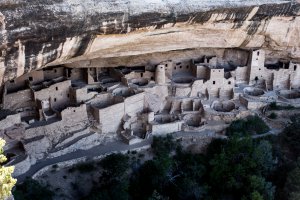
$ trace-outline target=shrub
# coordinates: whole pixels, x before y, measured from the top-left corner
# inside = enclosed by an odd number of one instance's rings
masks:
[[[95,170],[95,166],[91,163],[82,163],[84,164],[80,164],[77,166],[76,167],[77,170],[82,173],[87,173],[92,171]]]
[[[156,156],[162,156],[170,154],[171,152],[172,151],[177,149],[178,145],[173,139],[174,138],[170,135],[165,136],[167,137],[155,137],[154,136],[153,141],[151,146],[153,151]]]
[[[256,115],[254,116],[249,116],[245,119],[240,119],[232,122],[228,128],[226,129],[226,133],[228,136],[237,135],[243,136],[251,134],[263,134],[269,131],[270,129],[262,119]]]
[[[277,114],[273,112],[267,117],[271,119],[276,119],[277,118]]]

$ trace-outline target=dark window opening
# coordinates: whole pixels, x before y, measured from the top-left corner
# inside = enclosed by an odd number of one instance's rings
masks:
[[[57,73],[57,71],[58,70],[54,69],[54,73]]]
[[[58,99],[54,98],[54,102],[56,102],[56,100]]]
[[[67,94],[68,99],[70,96],[70,94]]]
[[[176,67],[173,68],[176,70]]]
[[[189,67],[190,66],[186,66],[187,70]]]
[[[154,77],[151,77],[151,80],[154,80]]]
[[[169,65],[165,64],[165,68],[166,67]]]
[[[296,71],[297,67],[297,65],[294,65],[294,71]]]
[[[143,73],[141,73],[141,77],[143,77]]]
[[[182,66],[179,67],[182,68]]]
[[[29,77],[28,79],[29,81],[33,81],[33,77]]]
[[[213,81],[213,85],[214,84],[217,82]]]
[[[261,70],[261,68],[258,69]]]
[[[228,84],[231,85],[231,81],[229,81]]]
[[[58,90],[58,87],[56,87],[56,90]]]
[[[76,112],[76,110],[73,110],[73,112]]]
[[[255,80],[256,81],[258,81],[258,77],[256,75]]]
[[[259,50],[257,53],[257,56],[261,55],[260,54]]]
[[[10,80],[10,83],[14,83],[15,81],[14,80]]]

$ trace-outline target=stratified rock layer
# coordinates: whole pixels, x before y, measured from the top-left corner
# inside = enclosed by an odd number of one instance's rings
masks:
[[[267,57],[269,61],[276,58],[285,58],[300,62],[300,19],[299,15],[300,5],[296,0],[289,0],[285,1],[279,0],[218,0],[214,1],[208,0],[149,0],[145,1],[133,0],[5,0],[0,2],[0,82],[2,83],[35,69],[49,65],[66,64],[73,67],[106,66],[117,66],[123,63],[136,65],[142,64],[154,57],[158,56],[157,62],[174,55],[174,51],[193,56],[201,49],[224,48],[241,48],[245,49],[260,48],[267,50]],[[134,55],[139,56],[140,60],[132,59]]]

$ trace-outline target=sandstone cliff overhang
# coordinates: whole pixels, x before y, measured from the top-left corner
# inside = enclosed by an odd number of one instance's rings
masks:
[[[3,0],[0,3],[0,84],[33,70],[50,65],[66,64],[70,66],[88,67],[93,60],[99,63],[97,67],[119,65],[125,61],[130,65],[130,59],[134,56],[147,56],[162,52],[187,51],[202,48],[242,48],[249,49],[262,47],[267,50],[267,55],[300,61],[300,19],[299,15],[300,5],[298,0],[219,0],[213,1],[207,0],[108,0]],[[108,63],[106,59],[114,60]],[[133,64],[139,64],[138,60]]]

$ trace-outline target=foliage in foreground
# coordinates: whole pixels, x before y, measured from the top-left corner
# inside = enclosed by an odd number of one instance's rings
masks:
[[[157,137],[153,139],[152,150],[154,154],[154,158],[139,164],[134,167],[128,165],[128,160],[126,156],[119,154],[114,154],[107,157],[101,164],[104,170],[104,174],[100,178],[100,184],[95,186],[91,194],[83,199],[103,199],[107,200],[120,199],[146,200],[153,199],[219,199],[226,197],[233,200],[237,199],[250,200],[258,199],[273,200],[275,188],[267,179],[267,175],[273,170],[274,165],[272,154],[272,147],[270,143],[264,140],[260,141],[255,141],[250,138],[244,138],[242,139],[234,137],[225,142],[216,142],[212,143],[214,150],[208,153],[209,157],[199,154],[183,151],[180,145],[172,139],[169,135],[168,137]]]
[[[12,166],[7,167],[3,166],[3,162],[4,164],[7,160],[7,159],[3,154],[3,147],[5,146],[5,142],[4,140],[0,138],[0,199],[4,199],[9,196],[11,195],[11,191],[14,186],[15,185],[17,180],[11,177],[14,170],[14,167]]]

